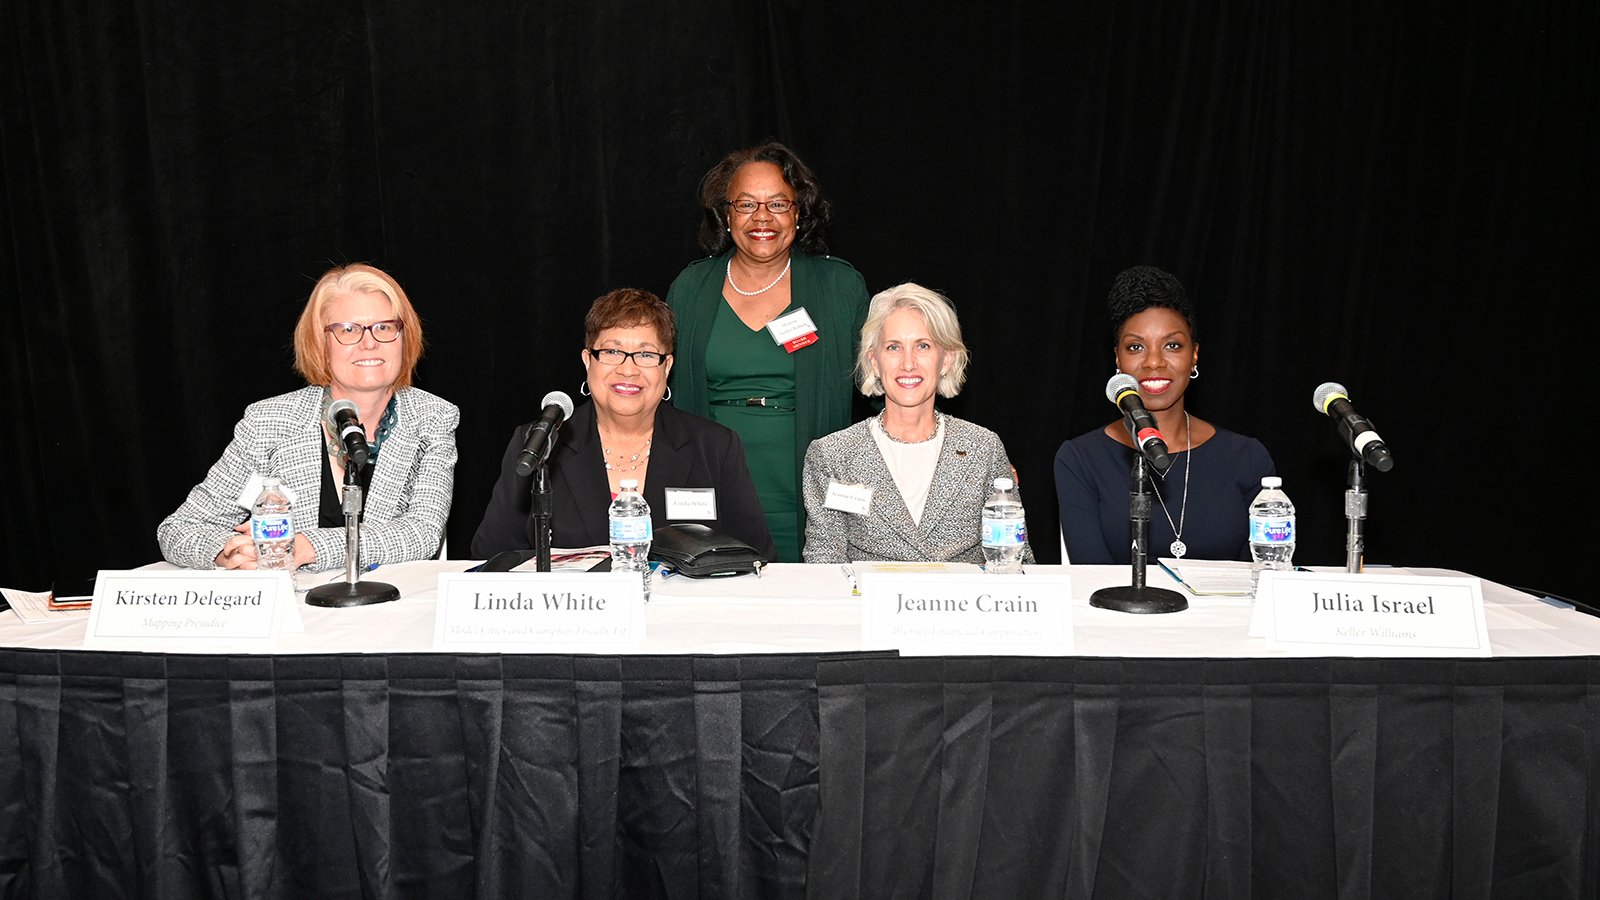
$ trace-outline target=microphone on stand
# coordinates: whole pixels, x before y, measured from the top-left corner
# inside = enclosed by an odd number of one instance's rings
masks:
[[[1392,455],[1382,439],[1373,428],[1370,422],[1354,410],[1344,386],[1334,382],[1326,382],[1316,388],[1313,399],[1314,405],[1318,411],[1328,415],[1336,420],[1340,431],[1356,457],[1380,472],[1390,471],[1394,464]]]
[[[541,402],[542,411],[529,430],[523,447],[517,455],[515,469],[517,476],[528,476],[548,459],[561,426],[573,413],[574,405],[569,395],[560,391],[554,391],[545,395]]]
[[[1176,591],[1149,586],[1146,579],[1148,559],[1148,535],[1151,510],[1147,466],[1164,472],[1171,464],[1166,445],[1138,394],[1138,382],[1131,376],[1119,372],[1109,380],[1106,387],[1106,397],[1126,413],[1130,431],[1141,452],[1134,453],[1130,476],[1132,484],[1129,498],[1131,585],[1101,588],[1091,593],[1090,604],[1095,607],[1120,612],[1150,614],[1178,612],[1188,608],[1187,600]]]
[[[364,467],[369,462],[370,453],[363,427],[359,420],[359,413],[354,403],[348,400],[338,400],[331,403],[325,411],[324,416],[328,428],[341,442],[353,467],[357,468]]]
[[[1142,403],[1137,380],[1130,375],[1118,372],[1108,380],[1106,387],[1106,398],[1121,409],[1129,420],[1130,434],[1138,448],[1157,471],[1164,473],[1171,464],[1168,448],[1152,416]]]
[[[356,607],[398,600],[400,595],[398,588],[384,582],[361,581],[359,523],[364,505],[364,492],[357,472],[370,462],[370,452],[355,404],[348,400],[339,400],[329,404],[324,413],[324,421],[343,444],[350,463],[345,469],[341,506],[345,517],[346,551],[345,580],[310,588],[304,601],[310,606],[340,608]]]

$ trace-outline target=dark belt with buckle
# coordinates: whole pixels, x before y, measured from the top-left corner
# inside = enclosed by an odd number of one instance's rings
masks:
[[[729,407],[761,407],[778,411],[796,411],[794,406],[781,405],[766,397],[750,397],[741,399],[711,400],[709,405]]]

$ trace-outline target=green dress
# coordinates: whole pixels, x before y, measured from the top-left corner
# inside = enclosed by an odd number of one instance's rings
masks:
[[[795,368],[792,356],[774,341],[766,329],[750,330],[724,300],[716,311],[704,360],[711,418],[737,432],[744,446],[747,462],[780,559],[800,560],[797,474],[793,465],[795,437]],[[751,397],[767,397],[768,406],[719,406],[718,401],[740,400]]]
[[[680,410],[726,422],[740,433],[782,562],[801,562],[799,547],[804,533],[804,507],[797,492],[804,455],[813,440],[846,427],[853,421],[852,404],[858,396],[852,374],[858,340],[869,302],[863,278],[850,264],[838,258],[797,253],[792,256],[790,311],[804,306],[818,328],[819,342],[790,355],[772,343],[765,330],[753,334],[733,315],[732,320],[750,336],[766,342],[762,349],[786,357],[792,369],[787,382],[795,396],[793,419],[780,420],[793,442],[784,463],[789,471],[782,482],[766,480],[767,473],[776,473],[781,465],[766,465],[751,448],[767,441],[755,433],[768,424],[779,426],[780,419],[764,417],[738,426],[718,414],[729,409],[712,405],[706,362],[713,349],[712,332],[721,310],[731,311],[722,294],[730,252],[691,263],[672,283],[666,299],[678,320],[670,401]],[[779,482],[790,485],[790,494],[767,499]],[[774,503],[792,511],[792,515],[778,516],[765,504]],[[742,396],[767,396],[763,394],[735,392]]]

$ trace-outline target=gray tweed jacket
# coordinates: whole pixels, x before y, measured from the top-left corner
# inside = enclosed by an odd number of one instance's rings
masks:
[[[950,561],[979,563],[983,561],[980,530],[983,506],[997,477],[1015,475],[1002,443],[995,433],[978,425],[946,415],[944,441],[920,523],[914,522],[869,430],[869,419],[812,442],[805,457],[802,491],[808,518],[803,556],[809,563],[842,563],[857,560]],[[829,481],[873,486],[874,492],[870,514],[862,516],[824,507]],[[1031,548],[1025,551],[1025,560],[1032,561]]]
[[[311,386],[251,404],[235,428],[234,437],[202,482],[194,487],[182,505],[159,525],[156,535],[166,561],[185,568],[214,568],[216,555],[248,514],[236,501],[252,474],[276,475],[295,493],[293,516],[295,531],[305,535],[318,554],[310,569],[325,570],[344,566],[346,554],[344,528],[317,528],[325,451],[321,421],[323,388]],[[360,537],[361,556],[365,563],[389,563],[432,558],[439,550],[451,503],[459,410],[445,400],[414,387],[396,392],[397,427],[382,446],[365,501]]]

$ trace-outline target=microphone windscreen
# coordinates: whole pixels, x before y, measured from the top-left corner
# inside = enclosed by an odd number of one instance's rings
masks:
[[[569,395],[561,391],[552,391],[544,396],[539,407],[543,409],[551,405],[559,406],[563,413],[562,421],[569,419],[574,410],[574,404]]]
[[[1328,404],[1338,396],[1348,400],[1347,389],[1342,385],[1335,382],[1326,382],[1316,388],[1313,400],[1315,408],[1326,415],[1328,411]]]
[[[1134,377],[1125,373],[1116,373],[1108,380],[1105,391],[1107,399],[1115,405],[1119,405],[1118,398],[1128,390],[1138,391],[1138,382]]]
[[[324,413],[325,419],[331,426],[335,426],[335,420],[338,414],[346,411],[359,418],[359,413],[355,403],[346,399],[342,399],[331,402]]]

